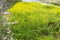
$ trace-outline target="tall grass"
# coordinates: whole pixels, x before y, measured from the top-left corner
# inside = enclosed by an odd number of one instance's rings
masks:
[[[10,14],[9,22],[19,22],[16,24],[12,24],[11,27],[12,33],[14,33],[14,36],[13,37],[18,40],[54,40],[54,39],[57,35],[58,33],[59,35],[60,29],[60,7],[54,5],[48,4],[44,4],[36,2],[19,2],[17,3],[12,7],[9,9],[7,10],[11,13]]]

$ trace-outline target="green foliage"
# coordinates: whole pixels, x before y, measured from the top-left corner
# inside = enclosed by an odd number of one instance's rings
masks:
[[[44,4],[37,2],[18,2],[18,3],[9,9],[8,10],[10,13],[10,19],[9,17],[10,20],[8,21],[13,22],[17,22],[17,24],[12,24],[11,27],[12,33],[14,33],[14,36],[13,37],[18,40],[46,40],[44,39],[49,40],[54,40],[54,37],[52,36],[48,36],[51,35],[58,34],[60,29],[60,7],[54,5],[48,4]],[[44,38],[41,38],[42,37]]]

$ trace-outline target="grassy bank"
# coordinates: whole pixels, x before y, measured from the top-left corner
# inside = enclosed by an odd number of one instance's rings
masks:
[[[59,37],[60,29],[60,7],[54,5],[48,4],[44,4],[36,2],[19,2],[17,3],[12,7],[9,9],[7,10],[11,13],[10,14],[9,22],[17,22],[17,24],[12,24],[11,27],[12,33],[14,33],[14,36],[13,37],[18,40],[55,40],[56,37]]]

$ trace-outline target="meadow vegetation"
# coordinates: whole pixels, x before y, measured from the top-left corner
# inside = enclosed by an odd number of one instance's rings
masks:
[[[19,23],[10,25],[11,27],[12,33],[14,33],[14,36],[13,37],[17,40],[57,40],[57,38],[60,38],[60,7],[50,4],[44,4],[37,2],[19,2],[14,5],[12,6],[14,7],[9,8],[8,11],[10,12],[9,21],[10,22],[17,22]]]

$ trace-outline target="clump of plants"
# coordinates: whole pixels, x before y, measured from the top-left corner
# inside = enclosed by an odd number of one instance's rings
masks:
[[[44,4],[37,2],[20,2],[16,3],[15,5],[12,5],[14,6],[8,9],[8,10],[10,13],[9,22],[15,22],[13,23],[18,22],[15,24],[10,25],[11,27],[12,33],[14,33],[14,36],[13,37],[18,40],[54,40],[54,39],[56,36],[55,35],[59,34],[60,26],[60,7],[54,5],[48,4]]]

